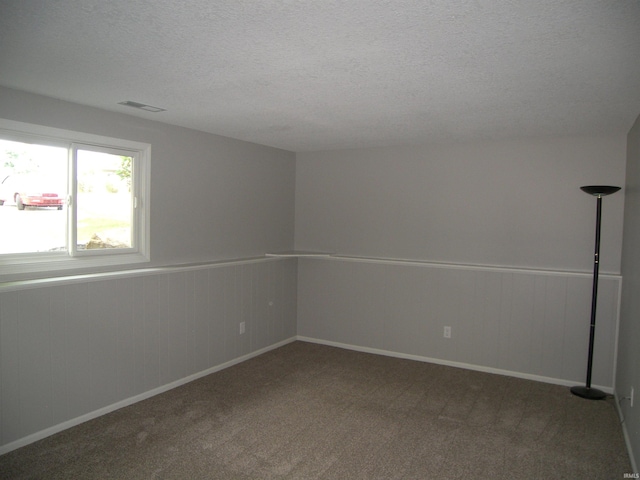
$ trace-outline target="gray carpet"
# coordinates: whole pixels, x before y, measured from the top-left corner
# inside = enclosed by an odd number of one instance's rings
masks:
[[[573,396],[566,387],[406,360],[373,355],[302,342],[295,342],[230,368],[65,431],[0,457],[0,479],[425,479],[620,479],[631,470],[613,398],[593,402]]]

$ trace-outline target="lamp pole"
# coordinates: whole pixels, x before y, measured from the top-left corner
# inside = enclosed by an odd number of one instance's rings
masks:
[[[612,194],[620,190],[622,188],[615,186],[594,185],[580,187],[584,192],[597,197],[596,229],[592,294],[588,360],[586,382],[585,386],[575,386],[570,389],[573,394],[587,399],[596,400],[605,398],[606,394],[599,390],[591,387],[591,382],[595,333],[599,269],[600,257],[601,213],[602,215],[602,197]]]

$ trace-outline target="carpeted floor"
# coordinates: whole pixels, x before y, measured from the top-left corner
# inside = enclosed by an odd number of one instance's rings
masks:
[[[631,470],[613,398],[593,402],[573,396],[566,387],[406,360],[373,355],[302,342],[295,342],[230,368],[65,431],[0,457],[0,479],[385,479],[620,479]]]

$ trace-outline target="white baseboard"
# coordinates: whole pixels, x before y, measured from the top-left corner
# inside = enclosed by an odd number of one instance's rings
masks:
[[[624,438],[632,469],[632,472],[627,473],[640,473],[640,470],[638,470],[638,465],[635,459],[632,448],[630,439],[625,421],[625,418],[620,405],[622,401],[616,391],[614,394],[616,410],[617,410],[621,424]]]
[[[0,455],[30,444],[72,427],[122,408],[152,397],[200,378],[243,362],[257,356],[285,345],[296,341],[297,337],[292,337],[282,341],[202,371],[188,376],[167,384],[153,389],[104,407],[21,438],[5,445],[0,446]]]
[[[380,349],[348,344],[301,336],[297,336],[297,340],[341,348],[356,351],[381,355],[449,366],[482,372],[502,375],[570,387],[576,385],[576,382],[572,380],[561,379],[506,370],[472,364],[451,361]],[[612,387],[606,387],[594,385],[592,386],[601,390],[608,394],[614,394]]]

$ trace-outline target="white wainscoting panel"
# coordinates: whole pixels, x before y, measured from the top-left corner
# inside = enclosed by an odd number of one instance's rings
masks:
[[[339,257],[298,259],[298,338],[379,353],[384,353],[565,384],[584,384],[586,376],[592,285],[592,274],[434,264]],[[600,275],[592,384],[611,392],[613,388],[621,276]],[[449,340],[443,336],[445,326],[451,327],[452,335]]]
[[[296,290],[297,276],[295,259],[265,259],[180,269],[169,269],[137,275],[121,275],[49,282],[45,285],[26,285],[0,292],[0,454],[115,408],[149,396],[225,365],[296,338]],[[246,334],[239,335],[239,322],[245,322]]]

